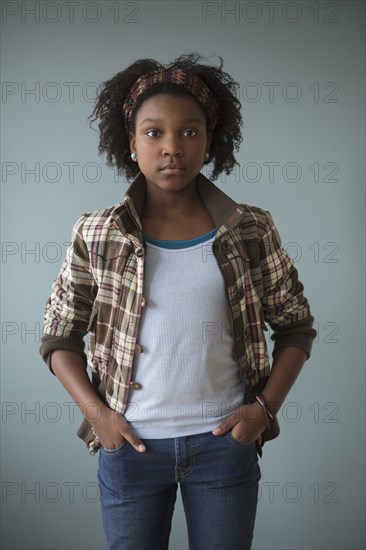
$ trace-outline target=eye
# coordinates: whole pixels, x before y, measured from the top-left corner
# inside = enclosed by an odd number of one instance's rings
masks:
[[[159,134],[159,131],[155,129],[149,129],[146,133],[147,136],[152,137],[157,137],[157,134]],[[153,134],[155,135],[152,135]]]
[[[196,131],[198,130],[192,129],[188,129],[184,131],[184,135],[188,135],[188,137],[192,137],[196,136],[198,132]]]

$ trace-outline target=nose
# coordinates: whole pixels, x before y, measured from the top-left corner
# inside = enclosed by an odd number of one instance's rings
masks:
[[[163,144],[162,153],[166,156],[174,156],[181,155],[182,153],[182,147],[179,138],[175,136],[171,135],[166,135]]]

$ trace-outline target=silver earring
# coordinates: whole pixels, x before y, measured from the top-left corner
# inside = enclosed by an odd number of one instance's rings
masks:
[[[208,160],[209,156],[209,154],[207,151],[205,154],[205,160]]]
[[[131,152],[131,158],[134,162],[135,161],[137,157],[137,153],[133,152],[132,154]]]

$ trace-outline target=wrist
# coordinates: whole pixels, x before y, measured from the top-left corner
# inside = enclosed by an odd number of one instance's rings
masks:
[[[263,395],[264,394],[256,394],[255,398],[256,400],[255,402],[257,405],[261,410],[266,422],[266,428],[269,429],[274,421],[275,417],[275,416],[271,411]]]
[[[102,401],[98,400],[94,400],[84,404],[79,407],[84,417],[93,427],[101,423],[111,411]]]
[[[267,409],[274,418],[278,413],[282,405],[282,402],[271,399],[267,394],[267,387],[259,394],[258,394],[263,400]]]

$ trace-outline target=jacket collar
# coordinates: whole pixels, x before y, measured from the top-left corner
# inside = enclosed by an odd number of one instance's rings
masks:
[[[243,215],[243,211],[239,204],[232,199],[222,191],[212,182],[200,172],[197,177],[197,190],[203,202],[214,221],[218,236],[220,235],[236,224]],[[146,193],[146,181],[143,174],[139,172],[130,185],[127,190],[124,197],[124,203],[115,209],[112,215],[118,223],[118,218],[123,217],[122,224],[126,231],[140,237],[142,233],[142,227],[141,222]],[[126,207],[131,221],[133,222],[133,226],[124,218],[123,214],[120,210],[122,206]]]

